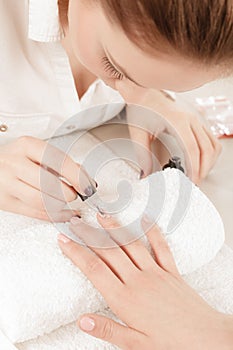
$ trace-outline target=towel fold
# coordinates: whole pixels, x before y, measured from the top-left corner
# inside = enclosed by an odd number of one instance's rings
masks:
[[[63,226],[43,223],[39,221],[8,213],[0,212],[0,223],[1,227],[0,240],[0,328],[13,343],[21,343],[39,336],[44,336],[54,331],[59,336],[66,338],[74,328],[73,322],[82,314],[88,312],[97,312],[105,310],[107,306],[103,299],[90,282],[61,252],[57,244],[57,235]],[[91,136],[87,135],[72,148],[70,154],[78,161],[84,164],[91,175],[94,169],[99,169],[96,178],[99,185],[99,191],[108,195],[117,189],[118,184],[126,181],[132,188],[130,201],[124,210],[116,215],[121,222],[135,229],[136,235],[141,237],[140,225],[137,220],[145,210],[149,216],[155,219],[162,228],[174,256],[180,272],[184,274],[190,274],[189,284],[195,283],[191,275],[206,265],[197,276],[201,279],[206,279],[206,273],[211,284],[214,281],[208,271],[208,264],[222,248],[224,240],[224,231],[221,219],[215,208],[202,192],[195,186],[180,172],[176,170],[168,170],[158,173],[143,181],[138,181],[138,173],[123,161],[119,159],[104,145],[99,146],[98,141]],[[85,204],[78,202],[75,205],[81,208],[84,220],[96,225],[95,212]],[[87,161],[87,152],[91,150],[98,151],[99,157],[94,157],[95,161]],[[217,307],[222,308],[227,312],[226,306],[219,296]],[[53,349],[52,341],[51,345],[37,347],[41,350]],[[228,277],[232,268],[228,266],[227,277],[224,271],[223,281]],[[60,139],[57,145],[63,149],[67,149],[67,145],[62,144]],[[24,350],[37,349],[36,345],[32,348],[28,342]],[[197,290],[201,292],[206,289],[205,283]],[[100,170],[98,163],[104,160],[104,164]],[[85,343],[77,349],[87,349]],[[233,281],[230,277],[227,282],[232,286]],[[66,346],[66,350],[74,348],[71,341],[71,347]],[[218,293],[220,286],[216,286],[215,293]],[[57,329],[62,326],[67,326],[68,332],[63,328]],[[96,349],[106,349],[103,347],[92,347]],[[232,256],[232,251],[228,250],[228,255]],[[63,349],[61,344],[58,350]]]
[[[87,334],[79,330],[76,322],[71,323],[71,324],[61,327],[50,334],[38,338],[21,344],[16,344],[17,350],[101,350],[116,350],[120,348],[106,342],[90,336]],[[110,310],[104,310],[98,314],[117,320]]]

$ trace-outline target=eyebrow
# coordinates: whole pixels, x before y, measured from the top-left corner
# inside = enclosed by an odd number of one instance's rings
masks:
[[[106,48],[105,47],[105,52],[107,57],[113,66],[129,80],[135,84],[140,87],[145,88],[145,87],[138,83],[129,76],[129,74],[127,74],[125,70],[115,61]]]

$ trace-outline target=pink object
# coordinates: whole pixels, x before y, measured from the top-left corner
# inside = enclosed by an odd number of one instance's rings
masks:
[[[196,101],[199,111],[209,123],[212,131],[214,135],[218,137],[233,136],[233,104],[227,97],[223,96],[211,96],[207,98],[197,98]]]
[[[83,331],[89,332],[94,330],[95,326],[95,324],[94,320],[88,317],[83,317],[80,321],[79,323],[80,327]]]

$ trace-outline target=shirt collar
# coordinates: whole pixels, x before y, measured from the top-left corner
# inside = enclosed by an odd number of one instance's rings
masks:
[[[59,19],[58,0],[29,0],[29,18],[28,37],[33,40],[43,42],[53,42],[61,40],[64,35],[63,31],[61,27]]]

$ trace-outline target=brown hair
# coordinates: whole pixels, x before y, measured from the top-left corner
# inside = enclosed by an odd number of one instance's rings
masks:
[[[88,4],[95,2],[101,5],[107,17],[114,23],[119,25],[130,39],[140,47],[148,51],[152,51],[158,49],[165,52],[172,48],[178,53],[204,63],[225,64],[233,63],[233,0],[90,0],[83,0]],[[58,0],[60,12],[64,19],[67,14],[69,0]]]
[[[101,4],[102,8],[109,19],[120,26],[131,40],[141,47],[147,50],[157,48],[166,51],[167,48],[172,47],[177,52],[186,56],[204,63],[211,63],[220,64],[233,61],[233,0],[95,0],[95,2]]]

